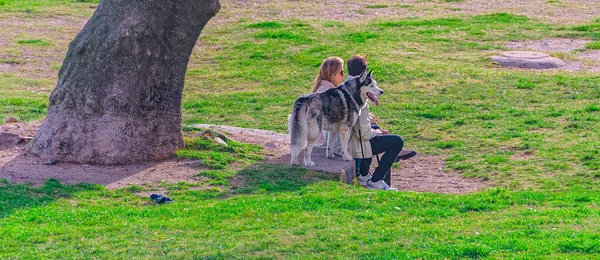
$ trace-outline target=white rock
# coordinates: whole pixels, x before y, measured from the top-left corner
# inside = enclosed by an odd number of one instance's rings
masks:
[[[504,67],[513,67],[535,69],[543,69],[558,68],[566,64],[559,59],[552,57],[545,53],[538,52],[520,51],[511,51],[507,52],[503,52],[498,56],[492,56],[491,59],[495,62],[499,64]]]

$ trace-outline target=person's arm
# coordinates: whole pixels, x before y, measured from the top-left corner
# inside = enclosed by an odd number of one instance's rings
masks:
[[[360,134],[363,141],[367,141],[378,135],[383,134],[381,133],[383,132],[378,129],[373,129],[371,126],[371,117],[369,111],[369,107],[368,105],[363,108],[362,107],[361,115],[367,115],[365,116],[359,116],[358,122],[357,122],[359,133]]]
[[[369,113],[369,116],[371,124],[371,128],[377,130],[378,130],[383,134],[389,134],[389,131],[385,130],[378,126],[377,121],[377,119],[375,115],[371,113]]]
[[[372,125],[376,125],[377,123],[377,119],[375,115],[369,112],[369,116],[370,122]]]

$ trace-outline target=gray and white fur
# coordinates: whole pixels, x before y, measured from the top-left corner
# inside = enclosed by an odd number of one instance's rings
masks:
[[[304,153],[304,166],[315,166],[315,164],[311,159],[312,148],[322,130],[330,132],[327,136],[327,144],[326,157],[331,159],[335,157],[332,147],[339,133],[341,143],[342,153],[342,158],[348,161],[353,159],[348,152],[348,145],[351,134],[351,129],[357,121],[360,111],[367,103],[367,98],[378,104],[377,96],[383,94],[383,90],[377,87],[371,71],[369,72],[364,71],[361,75],[325,92],[302,95],[295,101],[288,124],[288,129],[290,134],[291,164],[296,165],[300,164],[298,157],[302,150]]]

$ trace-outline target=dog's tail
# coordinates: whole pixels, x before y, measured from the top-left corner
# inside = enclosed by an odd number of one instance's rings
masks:
[[[305,97],[301,96],[295,102],[293,107],[292,112],[288,119],[288,128],[290,136],[290,140],[291,162],[292,165],[299,165],[300,163],[298,159],[299,154],[306,145],[308,136],[307,121],[306,117],[307,115],[308,106],[305,103],[309,100]]]

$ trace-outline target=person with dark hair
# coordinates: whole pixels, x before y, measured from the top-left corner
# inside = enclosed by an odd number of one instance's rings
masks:
[[[348,75],[347,79],[355,77],[359,75],[364,71],[367,69],[367,62],[365,57],[358,55],[354,55],[347,61]]]
[[[418,153],[414,150],[407,150],[403,149],[404,141],[400,136],[391,134],[377,125],[376,117],[369,112],[368,103],[363,109],[358,121],[352,130],[352,136],[349,147],[353,148],[350,152],[356,160],[358,173],[357,178],[359,184],[368,188],[387,190],[396,190],[383,181],[386,175],[389,171],[393,163],[401,160],[405,160],[414,157]],[[347,62],[348,75],[346,80],[351,80],[360,75],[363,71],[367,70],[367,61],[363,56],[355,55],[350,58]],[[369,172],[373,155],[384,153],[377,167],[371,176]]]

